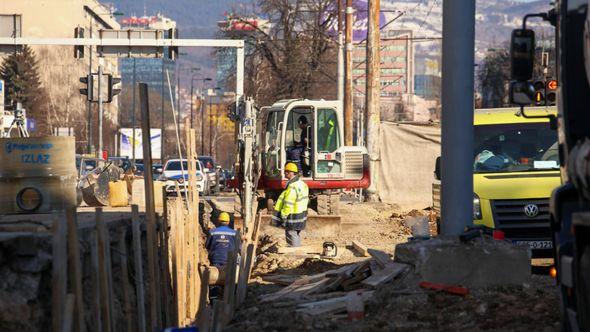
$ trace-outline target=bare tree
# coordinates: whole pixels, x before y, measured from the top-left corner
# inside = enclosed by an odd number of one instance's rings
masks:
[[[336,94],[336,45],[332,28],[335,24],[336,14],[333,0],[258,0],[251,12],[229,17],[230,22],[239,22],[244,26],[251,26],[248,31],[232,29],[232,25],[222,33],[225,38],[244,38],[246,42],[246,94],[256,97],[259,104],[269,104],[276,100],[288,98],[318,98],[333,99]],[[252,18],[264,17],[269,19],[268,25],[260,26],[252,23]]]

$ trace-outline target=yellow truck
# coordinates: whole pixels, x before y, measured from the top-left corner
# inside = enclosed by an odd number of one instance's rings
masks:
[[[473,175],[474,186],[473,219],[475,224],[504,231],[506,238],[516,243],[523,243],[529,245],[533,253],[533,257],[552,257],[552,239],[549,218],[549,199],[554,188],[561,184],[559,155],[556,130],[551,128],[549,118],[528,118],[520,115],[519,108],[503,108],[501,109],[480,109],[475,111],[474,120],[474,154]],[[551,114],[556,115],[555,107],[527,108],[527,116],[534,115]],[[440,184],[434,183],[433,198],[435,209],[439,208],[440,196]],[[440,181],[439,166],[434,175]]]

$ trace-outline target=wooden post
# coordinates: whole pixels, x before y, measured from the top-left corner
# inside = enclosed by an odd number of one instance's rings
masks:
[[[240,273],[237,291],[237,298],[236,307],[244,301],[246,297],[247,291],[247,287],[249,280],[253,259],[255,246],[251,243],[247,245],[247,249],[245,255],[241,257],[243,262],[244,262],[242,270]]]
[[[102,208],[96,208],[95,213],[97,242],[98,262],[98,272],[99,286],[101,315],[103,327],[103,330],[108,332],[112,331],[110,310],[108,274],[106,258],[105,228],[102,213]]]
[[[186,274],[184,252],[184,216],[182,198],[178,195],[176,199],[175,238],[175,244],[176,264],[177,272],[176,276],[178,299],[178,320],[180,326],[184,326],[186,318]]]
[[[137,205],[132,205],[132,224],[133,246],[134,255],[135,277],[136,294],[137,304],[137,326],[139,332],[146,332],[145,306],[144,283],[142,261],[141,238],[141,233],[140,228],[141,222],[139,218],[138,207]]]
[[[128,260],[126,240],[126,231],[124,228],[119,234],[118,245],[119,257],[120,257],[122,288],[123,304],[123,308],[125,315],[127,323],[127,331],[133,331],[133,321],[131,311],[130,294],[129,287],[128,282],[129,284],[128,265]]]
[[[366,196],[369,201],[379,201],[379,194],[377,184],[379,180],[377,169],[377,164],[379,160],[380,150],[380,97],[381,93],[380,74],[380,28],[379,24],[380,8],[380,0],[368,0],[368,23],[366,51],[367,56],[366,71],[366,91],[365,108],[367,116],[366,123],[366,129],[367,145],[370,162],[371,183],[366,192]]]
[[[353,112],[353,77],[352,73],[353,63],[353,19],[354,19],[353,14],[354,10],[352,6],[352,0],[346,0],[345,29],[345,73],[344,104],[344,117],[345,139],[345,144],[349,146],[352,145]]]
[[[70,332],[72,331],[74,322],[73,323],[74,318],[75,302],[75,295],[71,293],[68,293],[65,302],[63,320],[62,326],[60,331],[65,332]]]
[[[157,227],[155,227],[155,239],[152,244],[152,249],[154,253],[154,263],[155,277],[154,281],[156,286],[156,304],[157,322],[157,326],[162,327],[162,288],[160,271],[159,266],[160,266],[159,243],[160,232],[161,228],[160,223],[161,220],[159,215],[156,215],[156,221]]]
[[[64,221],[60,220],[61,214],[53,217],[53,225],[52,229],[53,233],[52,250],[52,325],[53,331],[61,331],[62,327],[64,314],[63,310],[65,305],[67,288],[67,256],[66,225]]]
[[[98,232],[94,231],[91,241],[91,261],[92,271],[91,275],[92,287],[92,303],[93,321],[94,319],[93,325],[97,331],[102,331],[102,320],[100,302],[100,286],[99,277],[98,238],[97,233]]]
[[[163,326],[170,326],[171,322],[170,309],[170,285],[169,258],[169,239],[167,205],[165,188],[163,188],[163,207],[164,205],[163,215],[160,220],[161,222],[160,241],[161,245],[160,269],[160,273],[162,277],[162,306],[164,313],[164,322]]]
[[[213,303],[213,322],[212,331],[215,332],[221,332],[223,327],[224,321],[223,323],[224,317],[224,301],[216,300]]]
[[[84,318],[84,307],[83,296],[82,277],[78,231],[76,207],[70,207],[66,209],[66,216],[68,228],[68,247],[70,283],[72,288],[75,299],[74,304],[74,330],[80,332],[84,332],[86,329]]]
[[[152,163],[151,146],[147,140],[143,145],[144,169],[148,170],[144,174],[146,213],[145,211],[147,247],[149,287],[150,303],[150,330],[156,330],[159,328],[158,323],[158,317],[156,301],[157,294],[156,290],[155,263],[155,255],[153,243],[155,242],[155,207],[154,196],[153,175],[150,171],[152,168]],[[142,137],[147,138],[151,137],[150,132],[150,113],[149,106],[148,85],[145,83],[139,83],[139,88],[142,125]]]

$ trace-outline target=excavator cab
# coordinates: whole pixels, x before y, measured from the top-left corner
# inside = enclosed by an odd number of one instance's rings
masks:
[[[302,178],[308,185],[313,195],[337,195],[343,189],[367,188],[369,184],[368,165],[368,154],[367,149],[361,146],[344,146],[343,116],[339,101],[311,100],[280,100],[267,109],[266,122],[264,129],[263,170],[260,185],[270,196],[274,196],[283,189],[286,183],[283,172],[284,166],[287,162],[293,162],[298,165]]]

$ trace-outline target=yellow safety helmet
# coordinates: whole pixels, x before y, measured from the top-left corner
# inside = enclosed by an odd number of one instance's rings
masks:
[[[218,222],[224,224],[229,224],[230,220],[230,215],[226,212],[221,212],[218,217]]]
[[[298,168],[296,164],[291,162],[290,162],[285,165],[285,171],[289,171],[294,173],[298,173]]]

